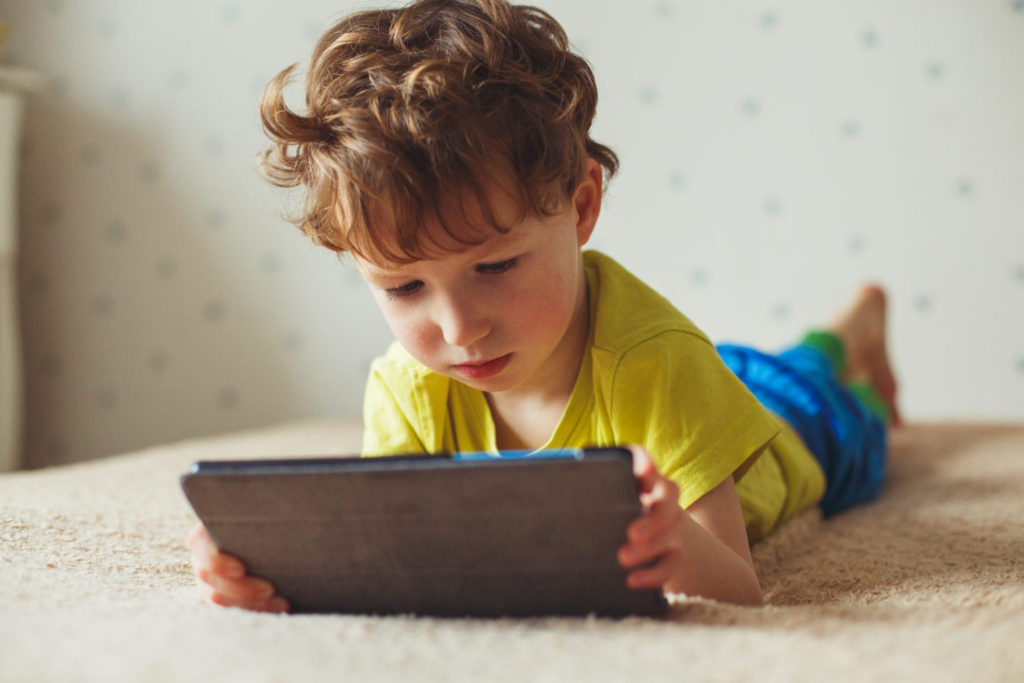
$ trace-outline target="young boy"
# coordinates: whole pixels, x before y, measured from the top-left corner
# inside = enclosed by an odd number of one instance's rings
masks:
[[[365,455],[630,444],[646,513],[629,527],[617,560],[628,570],[627,584],[748,605],[763,601],[748,545],[810,505],[820,504],[827,515],[877,495],[884,467],[886,418],[895,417],[895,385],[885,349],[885,299],[881,289],[866,286],[831,326],[776,357],[738,346],[716,347],[686,317],[607,256],[582,250],[597,223],[605,182],[618,168],[615,153],[588,137],[598,94],[587,63],[570,51],[562,28],[545,12],[496,0],[422,0],[402,9],[359,13],[343,19],[320,38],[307,76],[305,116],[289,110],[281,94],[295,67],[285,70],[267,87],[261,107],[265,127],[275,144],[263,160],[266,175],[279,186],[303,186],[307,200],[298,224],[316,243],[352,256],[398,341],[373,366],[365,395]],[[219,551],[200,524],[188,539],[199,584],[212,603],[283,612],[288,605],[265,580],[247,575],[240,561]]]

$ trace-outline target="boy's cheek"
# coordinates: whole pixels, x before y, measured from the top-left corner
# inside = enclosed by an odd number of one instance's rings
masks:
[[[437,367],[435,336],[425,329],[421,327],[392,326],[392,331],[397,341],[417,360],[424,365],[436,371],[442,370]]]

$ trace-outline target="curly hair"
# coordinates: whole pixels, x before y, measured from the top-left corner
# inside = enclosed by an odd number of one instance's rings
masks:
[[[498,224],[487,192],[498,177],[514,178],[512,193],[525,214],[549,216],[557,212],[581,181],[588,158],[596,159],[609,179],[619,164],[613,151],[588,137],[598,98],[593,72],[583,58],[571,52],[565,31],[548,13],[534,7],[509,5],[505,0],[420,0],[400,9],[366,11],[347,16],[325,32],[314,49],[306,80],[305,116],[288,108],[283,92],[295,74],[296,64],[282,71],[266,87],[259,107],[264,129],[274,144],[260,158],[261,171],[276,186],[305,188],[305,204],[294,222],[317,244],[378,262],[408,263],[420,259],[443,240],[469,246],[483,242],[488,233],[467,219],[467,199],[474,199],[488,226],[503,232],[509,228]],[[437,219],[445,234],[432,236],[420,228],[428,219]]]

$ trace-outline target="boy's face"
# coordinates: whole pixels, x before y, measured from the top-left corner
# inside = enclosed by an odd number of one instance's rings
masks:
[[[526,216],[520,219],[516,203],[505,194],[495,193],[492,200],[495,215],[502,224],[514,226],[505,235],[496,231],[482,245],[448,251],[434,257],[403,265],[375,264],[360,258],[355,259],[395,337],[409,353],[428,368],[486,392],[536,393],[541,398],[567,397],[575,381],[587,334],[587,298],[580,249],[590,236],[600,202],[600,169],[594,189],[592,172],[558,214],[548,217]],[[440,226],[427,224],[424,228],[440,234]]]

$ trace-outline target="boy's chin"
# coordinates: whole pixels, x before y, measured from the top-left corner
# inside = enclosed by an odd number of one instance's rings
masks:
[[[450,378],[462,384],[486,393],[499,393],[516,389],[520,383],[506,370],[506,371],[494,376],[483,378],[472,378],[459,373],[450,372],[445,374]]]
[[[459,375],[449,374],[450,378],[460,383],[475,389],[488,393],[499,393],[515,389],[518,384],[505,378],[499,377],[494,377],[483,379],[474,379]]]

